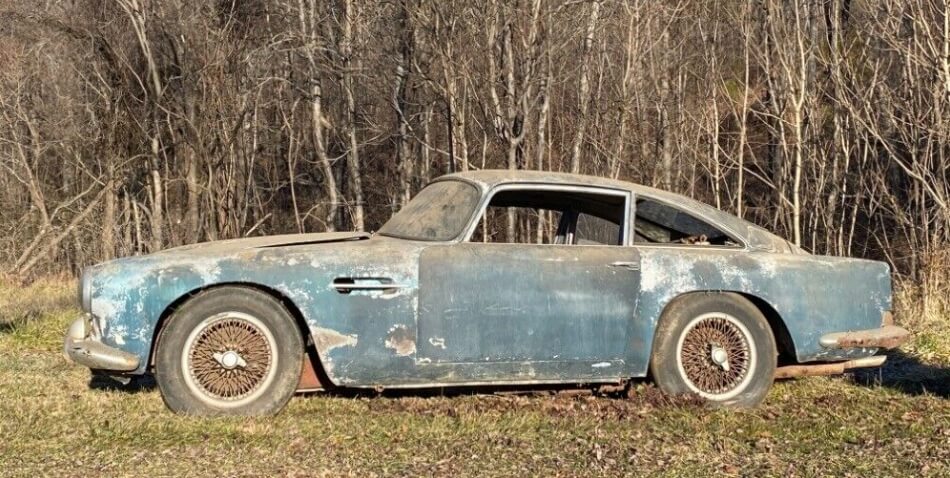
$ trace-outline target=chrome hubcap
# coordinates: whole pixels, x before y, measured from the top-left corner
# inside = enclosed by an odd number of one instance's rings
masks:
[[[728,372],[729,370],[728,352],[724,349],[714,344],[711,348],[710,357],[714,363],[715,363],[724,371]]]
[[[212,356],[222,368],[229,370],[239,367],[243,368],[247,367],[247,363],[240,354],[232,350],[222,353],[214,352]]]

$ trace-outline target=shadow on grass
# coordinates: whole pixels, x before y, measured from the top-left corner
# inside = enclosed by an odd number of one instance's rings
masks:
[[[885,387],[896,390],[909,395],[922,395],[927,394],[944,398],[950,398],[950,368],[927,364],[914,357],[899,351],[888,352],[888,361],[879,369],[864,370],[855,372],[851,377],[853,383],[864,386]]]
[[[625,408],[646,406],[657,408],[675,407],[700,409],[705,405],[697,395],[670,395],[663,392],[646,379],[634,379],[625,387],[601,386],[594,384],[559,384],[472,386],[442,387],[374,390],[369,389],[333,387],[327,390],[298,392],[297,396],[326,396],[355,399],[378,398],[401,399],[422,399],[413,403],[423,403],[430,398],[453,398],[471,396],[502,398],[509,397],[549,397],[553,399],[568,400],[598,397],[612,399],[599,402],[601,408],[615,407],[620,402]],[[90,378],[88,386],[91,390],[134,394],[156,390],[157,384],[152,375],[129,377],[127,382],[97,371]]]
[[[630,389],[618,390],[604,390],[595,385],[580,384],[499,386],[457,387],[441,387],[410,389],[387,389],[380,391],[352,388],[337,388],[316,392],[299,392],[300,395],[324,394],[333,396],[355,398],[381,397],[394,398],[410,398],[456,397],[473,395],[572,396],[591,395],[614,398],[635,398],[657,405],[691,405],[702,402],[693,396],[671,396],[663,393],[647,379],[632,380]],[[888,361],[879,369],[859,370],[849,375],[850,381],[858,386],[885,387],[910,395],[930,395],[950,399],[950,368],[923,363],[917,358],[896,350],[888,354]],[[133,377],[126,383],[104,374],[94,373],[89,380],[89,388],[95,390],[124,392],[132,394],[154,390],[158,386],[151,375]]]
[[[626,403],[647,404],[654,406],[681,407],[702,407],[706,403],[697,396],[691,394],[673,395],[663,392],[647,379],[639,378],[630,381],[624,386],[577,383],[553,384],[456,386],[377,390],[349,388],[335,388],[314,392],[301,392],[302,395],[322,394],[332,396],[350,398],[373,398],[378,397],[395,399],[406,398],[449,398],[471,396],[498,397],[544,397],[571,398],[594,397],[605,398]]]
[[[128,381],[123,384],[124,380],[120,379],[104,374],[95,372],[91,375],[88,387],[93,390],[108,391],[117,391],[131,394],[150,391],[156,388],[157,384],[151,375],[128,377]]]
[[[372,413],[407,413],[418,415],[457,417],[461,414],[541,412],[546,415],[573,419],[579,417],[607,420],[638,420],[657,409],[689,410],[691,414],[700,415],[712,410],[698,396],[666,394],[648,382],[637,380],[631,387],[621,390],[607,389],[579,384],[555,386],[542,385],[526,386],[501,386],[455,387],[374,391],[366,390],[338,389],[315,393],[331,397],[348,398],[363,401]],[[473,400],[454,400],[465,397],[478,398]]]

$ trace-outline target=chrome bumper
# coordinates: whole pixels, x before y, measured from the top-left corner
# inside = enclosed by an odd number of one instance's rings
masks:
[[[121,372],[130,372],[136,370],[139,365],[139,358],[135,355],[106,345],[97,339],[90,337],[87,322],[87,317],[82,317],[71,323],[64,340],[64,354],[68,360],[95,370],[103,370]]]
[[[819,342],[823,347],[840,349],[849,348],[873,348],[890,349],[895,348],[907,341],[910,337],[910,332],[903,328],[895,325],[886,325],[880,328],[856,331],[842,332],[827,334],[821,337]]]

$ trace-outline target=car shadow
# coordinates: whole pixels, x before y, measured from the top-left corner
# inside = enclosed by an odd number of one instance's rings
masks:
[[[848,380],[857,386],[889,388],[909,395],[929,395],[950,399],[950,367],[943,367],[925,363],[900,351],[888,352],[888,360],[881,368],[858,370],[848,375]],[[371,389],[337,388],[312,392],[298,392],[299,395],[325,395],[354,398],[382,397],[393,398],[414,397],[421,398],[444,397],[455,397],[471,395],[506,395],[549,396],[591,395],[624,399],[626,392],[622,390],[604,390],[595,385],[575,384],[558,385],[540,385],[457,387],[441,387],[410,389],[386,389],[378,392]],[[107,375],[93,373],[87,386],[94,390],[123,392],[131,394],[151,391],[158,387],[152,375],[131,377],[127,384]],[[649,379],[635,379],[630,384],[650,385]]]
[[[389,388],[377,391],[372,389],[344,388],[333,387],[329,389],[312,392],[300,392],[305,395],[316,394],[349,398],[371,398],[375,397],[390,398],[449,398],[467,396],[495,395],[500,396],[509,395],[532,396],[575,395],[608,395],[599,392],[594,385],[586,386],[581,384],[573,385],[502,385],[492,386],[488,385],[472,386],[408,388],[407,389]]]
[[[390,399],[413,398],[427,399],[432,398],[451,398],[471,396],[490,397],[556,397],[560,398],[581,397],[594,397],[619,400],[627,402],[635,398],[637,402],[658,405],[663,404],[673,406],[699,406],[704,402],[695,395],[671,395],[661,391],[648,378],[634,378],[622,385],[581,383],[547,384],[500,385],[456,386],[410,388],[388,388],[380,390],[334,387],[322,390],[297,392],[300,396],[328,396],[344,398],[385,398]]]
[[[89,389],[101,391],[114,391],[132,394],[151,391],[157,387],[154,377],[150,375],[146,375],[129,377],[127,382],[108,375],[96,373],[92,373],[88,385]]]
[[[857,385],[875,387],[886,387],[910,395],[930,395],[945,398],[950,398],[950,367],[943,367],[922,362],[919,358],[907,354],[899,350],[887,353],[888,359],[882,367],[878,369],[859,370],[850,375],[850,380]]]

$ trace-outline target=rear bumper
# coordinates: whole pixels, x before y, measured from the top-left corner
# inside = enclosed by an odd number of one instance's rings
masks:
[[[880,328],[855,331],[831,333],[822,336],[819,342],[823,347],[836,349],[857,348],[869,348],[892,349],[897,347],[907,341],[910,337],[910,332],[903,328],[895,325],[887,325]]]
[[[118,372],[130,372],[136,370],[140,364],[138,356],[104,344],[96,338],[90,336],[87,317],[80,317],[70,326],[64,340],[64,354],[68,360],[95,370],[102,370]]]

